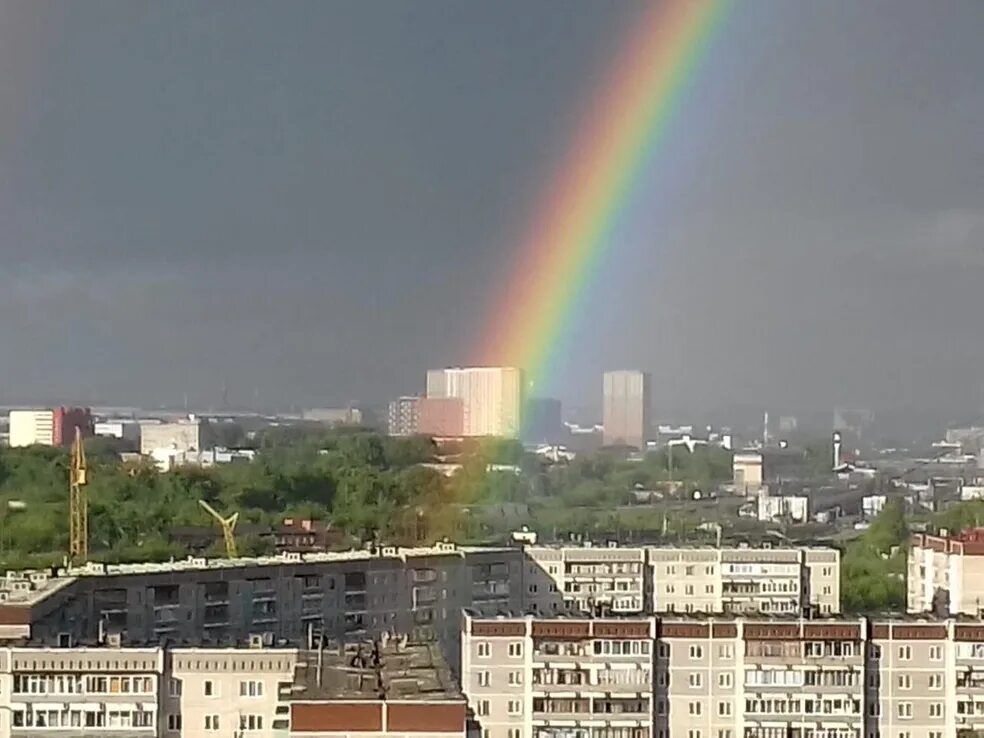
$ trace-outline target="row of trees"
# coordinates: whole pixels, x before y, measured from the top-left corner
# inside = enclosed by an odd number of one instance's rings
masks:
[[[630,502],[632,488],[657,486],[673,479],[694,486],[711,484],[730,477],[730,456],[721,449],[675,450],[672,461],[665,452],[651,454],[641,463],[627,462],[615,452],[579,457],[568,466],[547,467],[512,441],[484,441],[438,451],[428,437],[392,438],[361,430],[319,431],[284,427],[256,437],[257,456],[252,462],[221,465],[206,469],[187,467],[162,475],[149,462],[122,464],[114,446],[100,438],[86,442],[89,461],[90,550],[102,560],[145,560],[185,554],[170,535],[177,527],[214,525],[197,501],[204,500],[220,511],[239,511],[241,523],[274,526],[286,515],[327,521],[357,542],[371,540],[410,542],[500,536],[516,523],[541,524],[551,529],[585,534],[602,527],[623,525],[612,517],[616,508]],[[38,447],[0,451],[0,563],[11,566],[60,562],[67,545],[67,454],[59,449]],[[438,460],[456,462],[462,466],[451,478],[421,464]],[[511,506],[523,516],[500,516],[500,529],[481,511]],[[664,523],[645,516],[629,516],[628,525],[655,527]],[[244,550],[262,550],[262,542],[246,540]],[[8,504],[12,499],[24,504],[15,511]],[[510,467],[503,471],[489,471],[492,465]]]

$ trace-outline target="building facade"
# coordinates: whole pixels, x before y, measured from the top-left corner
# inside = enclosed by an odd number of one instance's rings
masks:
[[[980,622],[845,619],[657,618],[540,619],[527,616],[495,619],[466,617],[462,657],[464,679],[462,686],[483,736],[490,738],[844,738],[952,738],[976,735],[984,729],[984,678],[979,674],[984,654],[984,629]]]
[[[192,417],[173,422],[149,423],[141,423],[140,430],[140,453],[144,455],[151,455],[156,451],[162,449],[183,453],[201,451],[204,447],[202,420]]]
[[[489,436],[509,438],[519,438],[525,390],[523,370],[511,367],[467,367],[430,370],[427,374],[427,398],[460,398],[463,403],[464,427],[463,436]]]
[[[461,398],[433,398],[429,397],[420,399],[418,403],[418,417],[417,424],[418,432],[424,435],[437,437],[456,438],[465,435],[465,404]]]
[[[73,407],[58,407],[53,409],[23,410],[14,410],[9,412],[9,446],[14,447],[23,447],[35,445],[66,447],[71,445],[75,438],[77,430],[84,439],[93,435],[93,420],[89,409]]]
[[[798,615],[810,612],[825,615],[840,613],[840,553],[837,549],[819,547],[774,549],[648,546],[636,547],[563,547],[531,546],[524,548],[527,557],[524,599],[528,606],[546,615],[561,613],[750,613]]]
[[[603,377],[603,432],[605,445],[626,445],[641,450],[646,449],[646,441],[651,429],[650,418],[651,405],[650,388],[650,374],[641,371],[631,370],[607,371]]]
[[[984,528],[967,530],[957,536],[948,536],[944,530],[941,535],[915,534],[911,538],[908,556],[907,585],[907,610],[913,613],[935,613],[941,615],[967,615],[978,617],[984,616]]]
[[[421,398],[414,396],[404,396],[390,402],[388,407],[387,426],[388,436],[411,436],[418,433],[418,403]]]

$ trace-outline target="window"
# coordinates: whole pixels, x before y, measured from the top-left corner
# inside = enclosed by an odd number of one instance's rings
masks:
[[[718,705],[718,716],[730,716],[732,711],[732,707],[731,702],[721,701]]]
[[[182,718],[181,714],[176,714],[172,713],[167,715],[167,731],[180,731],[182,727]]]
[[[697,716],[701,715],[701,702],[690,702],[688,708],[690,716]]]
[[[490,713],[490,700],[479,700],[477,707],[477,714],[480,716],[488,716]]]
[[[210,731],[219,731],[219,715],[212,714],[205,716],[204,724],[205,730]]]
[[[522,715],[522,704],[520,700],[509,700],[508,705],[508,715]]]
[[[732,730],[728,729],[724,729],[722,730],[718,730],[717,734],[717,738],[733,738],[733,734]]]
[[[718,679],[718,683],[719,687],[726,688],[732,688],[732,674],[729,672],[719,673]]]
[[[509,728],[507,734],[508,738],[520,738],[521,732],[520,728]]]
[[[942,689],[942,674],[937,673],[929,674],[929,689],[935,690]]]
[[[263,731],[263,716],[256,714],[248,714],[246,715],[240,715],[240,731]]]
[[[691,672],[688,676],[688,683],[690,687],[694,688],[698,688],[702,686],[702,678],[701,673],[697,672]]]
[[[908,702],[900,702],[897,706],[897,714],[898,718],[903,719],[910,719],[912,716],[912,703]]]
[[[510,642],[508,648],[508,655],[511,657],[521,657],[523,653],[523,646],[522,642]]]
[[[907,661],[911,660],[912,654],[911,650],[911,646],[906,645],[898,647],[898,656],[899,660]]]
[[[903,674],[898,676],[898,685],[899,689],[911,689],[911,678],[909,674]]]
[[[169,696],[174,697],[180,697],[182,693],[182,684],[179,680],[171,678],[168,682],[168,690]],[[89,690],[92,691],[97,691],[95,690]]]
[[[689,655],[692,660],[696,660],[701,659],[703,655],[702,648],[700,645],[691,645],[689,649]]]
[[[211,680],[205,680],[203,683],[203,690],[204,696],[210,697],[215,695],[214,682]]]
[[[240,696],[249,697],[261,697],[263,694],[263,682],[256,680],[245,680],[240,682]]]
[[[522,685],[522,671],[512,671],[509,673],[509,677],[508,681],[510,685]]]
[[[490,671],[478,671],[477,674],[477,679],[479,687],[488,687],[490,684]]]
[[[489,642],[483,642],[485,641],[477,643],[477,656],[484,658],[490,657],[490,646]]]
[[[933,661],[938,661],[942,660],[942,647],[938,645],[929,647],[929,659]]]
[[[689,729],[688,732],[688,738],[702,738],[701,730],[697,729]]]
[[[929,716],[934,718],[938,718],[942,717],[942,703],[930,703],[929,708]]]
[[[719,658],[725,659],[729,659],[733,658],[733,646],[730,644],[721,644],[718,648],[718,654]]]

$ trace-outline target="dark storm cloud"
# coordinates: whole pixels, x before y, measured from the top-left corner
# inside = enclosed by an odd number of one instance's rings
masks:
[[[306,404],[381,400],[419,388],[426,367],[467,359],[496,280],[564,149],[574,122],[639,8],[622,2],[141,2],[48,3],[0,2],[0,231],[4,264],[0,287],[0,392],[5,399],[53,397],[110,402],[179,402],[183,394],[216,402],[223,382],[233,401]],[[984,48],[978,43],[984,8],[978,1],[792,3],[766,0],[739,4],[705,61],[667,142],[670,174],[655,169],[641,197],[653,215],[615,247],[556,387],[574,404],[594,404],[600,370],[624,363],[653,368],[658,406],[684,401],[701,409],[743,402],[789,406],[937,404],[954,407],[980,388],[984,341],[977,285],[984,274]]]

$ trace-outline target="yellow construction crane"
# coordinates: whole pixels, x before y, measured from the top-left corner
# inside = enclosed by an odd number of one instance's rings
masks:
[[[70,472],[70,531],[69,554],[70,564],[81,565],[87,563],[88,551],[88,514],[87,495],[85,489],[87,482],[87,466],[81,429],[76,425],[75,436],[71,449]]]
[[[236,512],[227,518],[223,518],[210,504],[203,500],[199,500],[199,504],[217,521],[222,530],[226,553],[229,558],[238,558],[238,551],[234,533],[238,518],[240,513]]]

